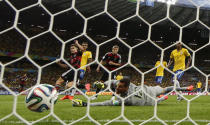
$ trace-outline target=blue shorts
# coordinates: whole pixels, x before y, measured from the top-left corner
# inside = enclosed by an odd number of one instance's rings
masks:
[[[178,74],[177,77],[178,82],[182,77],[184,75],[184,71],[182,70],[178,70],[174,72],[176,73],[174,74]],[[174,75],[172,75],[173,80],[174,79]]]
[[[197,92],[201,92],[201,88],[197,88]]]
[[[156,83],[161,84],[162,82],[163,76],[156,76],[155,79]]]
[[[80,69],[78,73],[80,74],[78,74],[79,76],[79,80],[83,80],[85,74],[85,70],[81,69]]]

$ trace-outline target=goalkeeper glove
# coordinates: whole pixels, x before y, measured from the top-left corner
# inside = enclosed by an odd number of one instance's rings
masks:
[[[73,103],[72,106],[76,107],[80,107],[87,106],[87,103],[82,101],[83,100],[77,99],[73,99],[72,102]]]
[[[95,82],[94,83],[94,87],[96,88],[103,89],[104,87],[104,83],[100,82],[101,81],[97,81]]]

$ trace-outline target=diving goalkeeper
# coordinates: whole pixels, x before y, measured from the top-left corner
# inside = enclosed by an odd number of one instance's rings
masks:
[[[124,104],[127,106],[140,106],[151,105],[155,105],[155,100],[150,97],[156,98],[161,95],[164,94],[168,93],[172,91],[173,91],[174,86],[163,88],[159,86],[147,86],[145,85],[143,86],[144,92],[142,91],[142,87],[141,86],[137,86],[132,83],[130,83],[130,78],[125,76],[120,80],[113,80],[109,81],[110,84],[114,84],[116,87],[116,94],[120,95],[119,96],[124,98],[128,96],[129,96],[127,99],[125,99]],[[115,99],[117,100],[109,100],[102,102],[90,103],[90,106],[117,106],[122,104],[120,103],[122,103],[120,98]],[[73,106],[87,106],[87,103],[82,101],[83,100],[76,99],[71,101],[73,102]],[[177,91],[191,91],[193,88],[192,84],[191,86],[186,87],[176,88]],[[161,97],[163,98],[158,99],[158,103],[167,99],[168,98]],[[133,93],[135,93],[135,94],[130,96],[129,95]],[[176,84],[178,84],[178,81],[175,81]],[[147,94],[144,93],[145,91]],[[136,93],[134,92],[138,92]]]

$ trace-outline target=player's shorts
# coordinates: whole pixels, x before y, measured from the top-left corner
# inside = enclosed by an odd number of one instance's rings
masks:
[[[201,92],[201,88],[197,88],[197,92]]]
[[[75,71],[72,69],[69,70],[63,73],[61,77],[65,82],[68,81],[73,81],[74,79],[74,77]],[[81,80],[83,79],[85,74],[85,70],[80,69],[78,72],[77,77],[77,81],[78,79]]]
[[[156,83],[161,84],[162,82],[163,76],[156,76],[155,79]]]
[[[178,82],[182,77],[184,75],[184,71],[182,70],[178,70],[174,72],[176,73],[174,74],[178,74],[177,77]],[[172,75],[173,80],[174,79],[174,75]]]
[[[85,70],[81,69],[80,69],[78,73],[80,81],[81,80],[84,78],[85,74]]]
[[[101,78],[101,81],[107,81],[109,77],[109,72],[108,74],[105,70]],[[111,75],[111,79],[114,79],[116,76],[117,72],[113,72]]]

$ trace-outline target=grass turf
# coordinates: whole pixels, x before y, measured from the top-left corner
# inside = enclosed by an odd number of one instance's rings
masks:
[[[176,96],[169,96],[169,99],[163,102],[157,106],[157,115],[161,120],[165,120],[166,124],[173,124],[182,119],[186,117],[187,113],[187,101],[183,101],[179,102],[176,100]],[[201,96],[190,102],[190,117],[195,120],[197,124],[207,124],[210,120],[210,96]],[[72,103],[68,100],[60,101],[58,100],[54,108],[54,113],[62,120],[67,123],[69,123],[82,117],[86,115],[87,107],[72,107]],[[125,117],[130,120],[135,124],[139,124],[144,120],[150,119],[154,114],[154,106],[125,106],[124,113]],[[122,109],[120,106],[102,106],[100,107],[90,107],[89,112],[91,117],[100,123],[103,124],[114,118],[118,117],[121,113]],[[32,112],[26,108],[24,100],[26,96],[22,95],[18,96],[17,103],[16,112],[25,119],[29,121],[34,121],[39,119],[49,114],[51,112],[48,111],[41,113]],[[13,104],[14,98],[10,95],[0,95],[0,119],[11,113],[12,113]],[[5,120],[0,122],[0,125],[17,124],[24,124],[16,116],[12,115],[12,116]],[[61,124],[53,117],[51,116],[34,125],[57,125]],[[85,117],[82,121],[76,123],[76,125],[92,125],[95,123],[90,122],[89,118]],[[93,101],[94,102],[99,101],[103,101],[111,98],[111,96],[99,96],[98,99]],[[123,125],[129,123],[123,122],[121,117],[118,121],[111,123],[111,125]],[[149,125],[154,125],[162,124],[159,122],[155,122],[154,121],[146,123]],[[186,121],[179,124],[181,125],[189,125],[193,123]],[[85,100],[84,96],[77,96],[74,98],[79,98]],[[189,99],[195,96],[185,96]],[[156,118],[152,120],[157,120]]]

